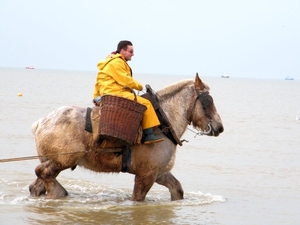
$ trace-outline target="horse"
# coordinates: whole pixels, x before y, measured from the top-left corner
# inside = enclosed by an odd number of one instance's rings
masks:
[[[29,185],[30,196],[37,197],[44,195],[48,199],[58,199],[68,195],[67,191],[56,179],[60,172],[70,168],[73,170],[78,166],[97,172],[112,173],[120,173],[124,164],[124,157],[116,152],[102,151],[96,148],[93,139],[93,135],[85,130],[87,108],[75,106],[64,106],[55,110],[48,115],[38,120],[32,124],[32,132],[35,137],[36,148],[40,162],[34,171],[37,177],[33,183]],[[189,125],[192,124],[194,128],[206,135],[216,137],[224,131],[223,123],[214,104],[213,99],[209,93],[210,87],[202,81],[197,73],[195,79],[188,79],[179,81],[168,86],[156,92],[158,101],[161,107],[170,121],[173,128],[176,134],[180,139]],[[133,192],[131,198],[132,201],[144,201],[147,194],[155,182],[168,188],[171,196],[171,201],[184,199],[184,192],[180,182],[174,176],[170,171],[174,165],[177,145],[164,135],[164,133],[158,128],[154,128],[155,136],[164,137],[164,141],[147,145],[143,144],[135,145],[130,147],[130,161],[127,157],[127,168],[126,172],[135,175]]]

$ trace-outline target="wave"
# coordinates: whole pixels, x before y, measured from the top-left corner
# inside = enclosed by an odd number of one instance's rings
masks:
[[[89,181],[77,180],[73,179],[63,180],[62,182],[64,186],[68,191],[69,195],[66,197],[56,200],[52,200],[48,199],[44,196],[38,197],[30,197],[28,189],[29,185],[24,181],[11,181],[7,179],[0,179],[0,185],[1,189],[0,194],[0,204],[15,205],[17,204],[47,208],[68,208],[71,210],[88,210],[97,211],[101,210],[133,207],[138,206],[142,207],[161,206],[197,206],[207,204],[211,204],[215,202],[226,202],[225,198],[219,195],[215,195],[208,193],[205,194],[200,191],[185,192],[185,197],[183,200],[173,201],[170,200],[170,194],[167,189],[162,191],[154,188],[150,190],[144,202],[134,202],[130,200],[132,192],[132,189],[128,188],[118,188],[105,185],[101,185]]]

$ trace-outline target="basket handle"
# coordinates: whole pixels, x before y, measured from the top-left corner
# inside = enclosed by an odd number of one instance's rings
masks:
[[[135,93],[133,89],[127,86],[123,86],[123,90],[127,90],[125,89],[132,91],[130,92],[134,94],[134,100],[137,101],[136,93]]]

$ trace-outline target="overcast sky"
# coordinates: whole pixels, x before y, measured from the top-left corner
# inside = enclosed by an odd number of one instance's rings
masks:
[[[300,79],[300,0],[150,0],[59,0],[46,1],[36,0],[0,0],[0,67],[18,67],[33,66],[37,68],[96,71],[96,66],[99,60],[105,58],[107,54],[116,49],[117,43],[121,40],[127,39],[133,42],[135,54],[130,64],[135,73],[193,75],[197,72],[204,76],[215,76],[228,75],[232,77],[259,77],[283,79],[288,76]]]

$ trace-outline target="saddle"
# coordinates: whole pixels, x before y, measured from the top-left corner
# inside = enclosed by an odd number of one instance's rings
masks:
[[[93,134],[93,141],[92,145],[98,148],[102,149],[106,149],[123,148],[129,145],[127,141],[121,140],[124,138],[118,138],[119,134],[115,137],[106,135],[101,134],[101,130],[103,127],[103,123],[101,128],[101,111],[103,115],[103,113],[100,106],[96,106],[92,108],[87,108],[86,119],[86,125],[85,130]],[[179,140],[168,119],[160,106],[156,95],[150,86],[146,84],[146,93],[140,96],[149,100],[152,104],[155,110],[157,116],[160,122],[160,126],[158,127],[166,136],[168,138],[176,145],[179,144],[181,147],[182,142]],[[130,140],[131,138],[130,145],[138,145],[142,143],[143,134],[142,127],[139,121],[137,132],[131,135]],[[110,111],[110,116],[112,116]]]

